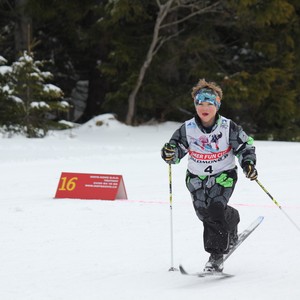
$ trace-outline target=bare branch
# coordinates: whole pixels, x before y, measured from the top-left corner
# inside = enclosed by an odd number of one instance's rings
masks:
[[[184,31],[183,29],[179,31],[160,40],[159,44],[158,44],[153,52],[153,56],[156,55],[156,54],[163,44],[174,37],[177,36]]]
[[[157,4],[159,5],[159,10],[153,32],[152,41],[148,50],[146,57],[142,66],[141,67],[135,86],[131,92],[128,99],[128,110],[126,118],[126,124],[132,124],[132,120],[134,115],[135,108],[136,96],[142,84],[144,77],[149,66],[154,56],[154,53],[158,52],[155,50],[159,40],[160,40],[159,35],[161,24],[165,18],[168,14],[171,6],[174,0],[168,0],[164,5],[160,5],[159,1],[157,0]]]
[[[216,9],[221,2],[219,1],[207,7],[203,7],[203,1],[197,0],[167,0],[163,5],[161,0],[156,0],[157,5],[159,9],[157,14],[154,28],[151,43],[149,47],[144,61],[139,71],[138,77],[136,81],[135,85],[129,96],[128,101],[128,109],[126,119],[126,124],[131,124],[135,113],[135,109],[136,97],[139,90],[143,82],[147,70],[151,63],[153,58],[157,53],[164,43],[176,36],[180,34],[183,30],[177,32],[169,35],[163,38],[160,35],[160,30],[164,28],[179,24],[197,15],[198,15],[210,12],[216,12]],[[186,16],[176,21],[168,23],[162,24],[167,16],[171,13],[179,9],[180,8],[185,9],[189,9],[191,12]]]
[[[179,9],[183,8],[191,10],[192,9],[200,10],[201,9],[206,6],[203,0],[191,1],[192,0],[186,1],[179,0],[175,2],[178,4],[174,6],[170,9],[170,13]]]
[[[161,29],[164,28],[179,24],[186,21],[187,20],[197,15],[206,14],[204,13],[213,12],[218,12],[218,10],[216,10],[216,8],[220,3],[220,1],[218,1],[210,6],[206,7],[191,13],[188,15],[176,21],[168,23],[165,24],[160,27]]]

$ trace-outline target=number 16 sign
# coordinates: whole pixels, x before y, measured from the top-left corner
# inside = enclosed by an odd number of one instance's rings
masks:
[[[56,193],[55,198],[66,198],[87,199],[104,200],[127,199],[127,196],[123,179],[121,175],[101,174],[70,173],[62,172],[60,178]]]

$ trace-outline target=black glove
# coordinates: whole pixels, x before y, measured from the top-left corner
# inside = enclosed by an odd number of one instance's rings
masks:
[[[248,161],[243,164],[243,171],[247,178],[249,178],[252,182],[252,180],[256,180],[258,176],[258,173],[253,162]]]
[[[170,164],[175,164],[179,162],[178,154],[178,150],[176,146],[176,145],[168,143],[167,142],[161,150],[161,156],[164,161]]]

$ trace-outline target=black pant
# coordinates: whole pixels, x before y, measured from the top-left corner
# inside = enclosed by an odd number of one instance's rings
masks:
[[[238,211],[227,204],[234,190],[235,185],[237,181],[237,170],[236,168],[211,176],[198,176],[187,171],[186,182],[187,187],[191,194],[193,201],[194,208],[199,219],[203,222],[204,228],[203,238],[205,250],[210,253],[227,253],[229,246],[230,236],[237,232],[237,225],[240,220]]]

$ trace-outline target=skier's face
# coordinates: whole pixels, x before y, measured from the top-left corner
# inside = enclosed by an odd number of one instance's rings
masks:
[[[217,110],[216,106],[209,102],[202,102],[197,105],[196,106],[196,110],[198,115],[202,122],[204,126],[208,127],[213,125],[217,111]]]

